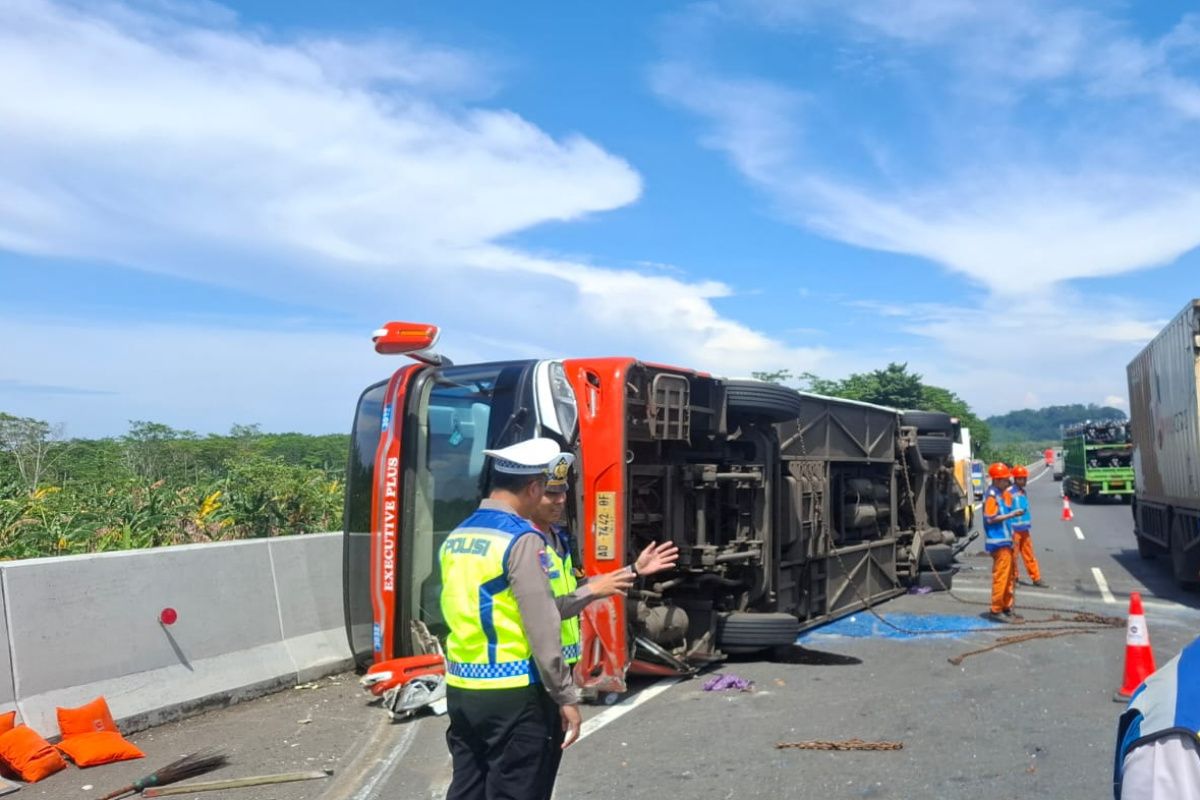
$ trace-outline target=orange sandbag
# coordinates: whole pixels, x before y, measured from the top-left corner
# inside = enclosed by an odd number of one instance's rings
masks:
[[[117,732],[104,732],[77,734],[60,742],[56,747],[79,767],[85,767],[122,761],[143,758],[144,754],[140,749],[126,740]]]
[[[36,782],[65,768],[66,763],[56,749],[38,734],[26,725],[20,725],[0,736],[0,762],[23,780],[29,782]]]
[[[11,711],[0,714],[0,735],[13,729],[16,725],[15,721],[16,715],[16,711]]]
[[[144,753],[121,736],[104,697],[99,697],[85,705],[75,708],[57,708],[56,712],[62,737],[57,749],[69,757],[77,766],[84,767],[144,757]]]
[[[56,712],[61,735],[65,739],[75,735],[99,732],[119,733],[104,696],[98,698],[82,706],[75,708],[56,708]]]

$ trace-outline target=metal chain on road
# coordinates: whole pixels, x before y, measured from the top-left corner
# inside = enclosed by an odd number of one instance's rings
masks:
[[[965,652],[948,659],[948,662],[954,665],[960,665],[966,658],[992,651],[1001,647],[1035,639],[1045,639],[1078,634],[1089,634],[1094,633],[1101,628],[1089,628],[1088,629],[1062,630],[1042,629],[1025,633],[1001,637],[993,644],[979,649]]]
[[[895,751],[903,749],[903,742],[895,741],[866,741],[856,738],[851,739],[834,741],[817,740],[794,742],[776,742],[775,749],[788,749],[834,751]]]

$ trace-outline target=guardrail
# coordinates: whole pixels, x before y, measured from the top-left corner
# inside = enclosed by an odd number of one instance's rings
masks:
[[[77,706],[103,694],[123,730],[131,732],[212,706],[235,702],[346,669],[353,663],[345,637],[341,587],[341,535],[330,533],[0,563],[0,654],[0,711],[17,708],[21,719],[49,738],[57,734],[56,706]],[[164,608],[177,612],[172,625],[159,620]]]

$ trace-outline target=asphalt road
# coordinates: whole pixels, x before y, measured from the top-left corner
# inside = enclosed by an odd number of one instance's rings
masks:
[[[1109,794],[1116,719],[1123,707],[1111,700],[1122,679],[1124,628],[1020,643],[949,664],[949,657],[996,642],[995,630],[904,638],[863,611],[827,631],[857,626],[877,634],[834,635],[820,631],[806,637],[792,664],[742,660],[720,669],[754,681],[754,692],[703,692],[704,676],[690,681],[652,683],[614,709],[590,708],[588,735],[565,754],[558,785],[557,798],[916,798],[1096,798]],[[1075,520],[1063,523],[1058,484],[1036,467],[1030,489],[1035,544],[1048,590],[1019,585],[1017,605],[1030,621],[1052,615],[1029,607],[1090,611],[1125,618],[1129,591],[1140,591],[1145,601],[1152,644],[1161,664],[1200,632],[1200,596],[1176,590],[1166,565],[1142,561],[1136,553],[1128,504],[1074,505]],[[428,719],[384,731],[378,754],[364,760],[375,767],[373,789],[329,800],[442,797],[450,773],[443,742],[444,720]],[[990,563],[978,541],[962,555],[952,594],[907,595],[876,608],[885,618],[903,623],[928,619],[949,627],[978,626],[990,588]],[[902,741],[903,750],[880,752],[824,752],[775,749],[776,742],[853,739]],[[1003,635],[1028,629],[1003,626]]]
[[[905,637],[865,611],[806,635],[790,664],[743,660],[721,668],[755,682],[753,692],[703,692],[703,680],[646,682],[617,706],[586,709],[585,737],[565,754],[556,797],[603,800],[637,798],[1051,798],[1067,800],[1109,796],[1115,724],[1122,707],[1110,699],[1122,680],[1124,628],[1021,643],[970,657],[955,667],[948,658],[995,643],[998,635],[1026,632],[1027,626]],[[195,796],[207,800],[402,800],[443,797],[451,774],[444,742],[445,718],[429,717],[391,725],[346,676],[135,735],[150,757],[144,762],[65,773],[27,790],[44,797],[94,796],[91,786],[109,788],[182,752],[213,743],[229,748],[237,763],[218,777],[328,766],[336,769],[334,777],[313,783]],[[1048,618],[1052,612],[1030,608],[1079,609],[1125,618],[1130,590],[1144,597],[1152,646],[1161,665],[1200,632],[1200,596],[1175,589],[1166,563],[1144,562],[1137,556],[1128,505],[1074,505],[1075,520],[1061,522],[1059,485],[1037,471],[1030,485],[1036,549],[1049,589],[1018,586],[1017,606],[1031,620]],[[962,555],[952,594],[906,595],[876,608],[879,615],[902,626],[977,627],[990,589],[990,563],[978,541]],[[851,739],[902,741],[899,752],[819,752],[775,748],[777,742]]]

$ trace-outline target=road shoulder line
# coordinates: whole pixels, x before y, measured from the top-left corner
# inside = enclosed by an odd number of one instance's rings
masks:
[[[1091,571],[1104,602],[1110,604],[1116,604],[1116,599],[1109,588],[1108,584],[1100,568],[1092,566]]]
[[[679,682],[680,678],[675,677],[661,680],[584,721],[581,727],[579,741],[601,729],[640,705],[660,694]]]

